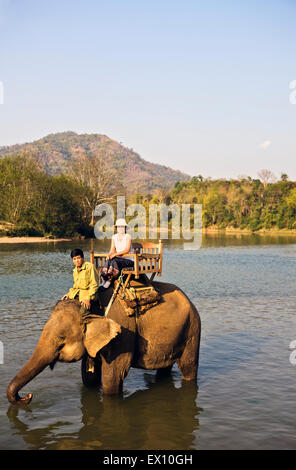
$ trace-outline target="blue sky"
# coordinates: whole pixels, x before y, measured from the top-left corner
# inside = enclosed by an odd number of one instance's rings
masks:
[[[289,84],[296,79],[296,27],[296,0],[217,1],[131,0],[50,0],[0,0],[0,79],[4,87],[4,102],[0,106],[0,146],[33,141],[50,133],[72,130],[78,133],[95,133],[104,134],[135,150],[146,160],[179,169],[191,175],[229,178],[244,175],[255,177],[262,168],[270,169],[278,178],[283,171],[296,181],[295,146],[296,105],[291,104]]]

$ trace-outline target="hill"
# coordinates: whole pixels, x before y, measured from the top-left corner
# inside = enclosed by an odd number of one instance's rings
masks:
[[[169,190],[174,186],[176,182],[190,179],[190,176],[181,172],[162,165],[151,163],[141,158],[137,153],[104,135],[98,134],[79,134],[72,131],[52,134],[33,142],[9,146],[0,147],[0,157],[10,154],[14,154],[26,152],[38,160],[41,166],[45,169],[46,173],[52,176],[67,173],[70,165],[75,157],[101,155],[107,167],[112,170],[114,175],[120,180],[130,193],[138,191],[142,194],[161,189]]]

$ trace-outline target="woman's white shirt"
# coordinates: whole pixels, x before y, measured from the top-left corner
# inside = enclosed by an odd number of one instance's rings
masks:
[[[112,238],[114,241],[116,252],[120,252],[125,251],[128,247],[129,242],[131,241],[131,237],[130,234],[127,233],[123,234],[116,233],[116,234],[112,236]],[[129,249],[128,253],[132,252]]]

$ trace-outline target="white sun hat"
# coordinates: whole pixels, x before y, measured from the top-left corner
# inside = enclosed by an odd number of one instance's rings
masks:
[[[126,219],[121,218],[119,219],[117,219],[115,225],[115,227],[124,226],[128,226],[128,225],[125,220]]]

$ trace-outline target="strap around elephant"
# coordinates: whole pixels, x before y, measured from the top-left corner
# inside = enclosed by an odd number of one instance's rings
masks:
[[[111,298],[110,298],[109,302],[105,311],[105,317],[107,316],[112,305],[118,293],[120,286],[122,286],[123,291],[123,295],[122,299],[125,295],[125,289],[122,271],[117,281],[117,283],[116,288],[115,288]]]

